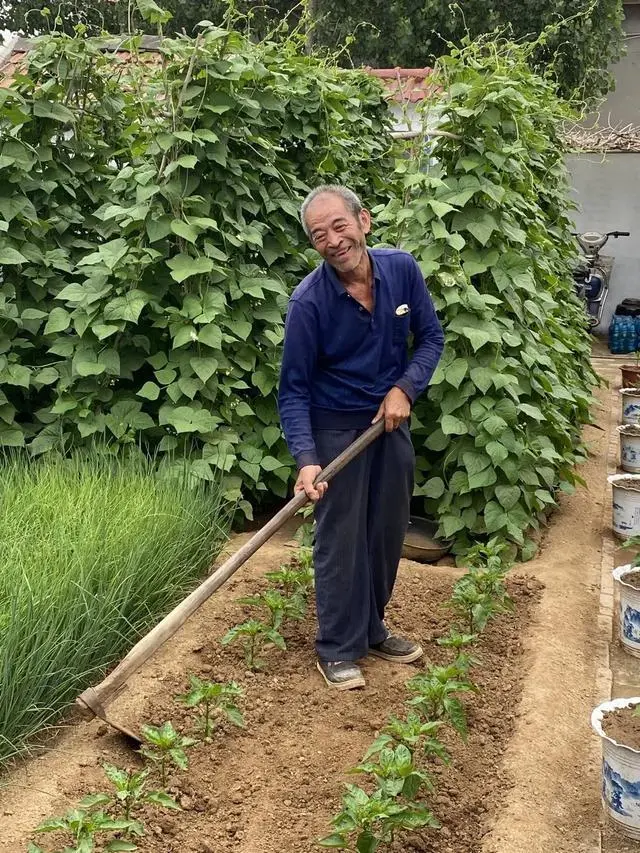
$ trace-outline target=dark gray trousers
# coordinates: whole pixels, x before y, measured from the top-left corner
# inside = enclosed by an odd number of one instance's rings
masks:
[[[326,661],[357,660],[367,655],[369,646],[381,642],[387,635],[383,622],[385,608],[393,591],[404,537],[407,529],[413,485],[415,458],[408,427],[406,422],[399,429],[381,436],[332,480],[324,497],[315,507],[316,531],[314,550],[318,628],[316,647],[319,658]],[[324,467],[348,446],[363,430],[322,430],[313,431],[320,464]]]

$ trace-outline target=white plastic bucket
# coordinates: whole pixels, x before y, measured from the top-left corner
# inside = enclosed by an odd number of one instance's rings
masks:
[[[622,424],[640,424],[640,389],[634,388],[623,388],[619,391],[622,396]]]
[[[640,696],[632,698],[621,698],[605,702],[594,709],[591,716],[591,724],[594,731],[600,736],[603,750],[602,779],[602,802],[609,818],[619,831],[629,838],[640,839],[640,752],[617,742],[605,734],[602,728],[602,720],[605,713],[618,709],[640,704]]]
[[[640,576],[640,567],[634,567],[630,564],[617,567],[612,573],[615,588],[619,598],[619,635],[621,643],[627,652],[636,657],[640,657],[640,590],[627,582],[631,574],[636,574]]]
[[[640,533],[640,474],[616,474],[608,477],[608,482],[613,486],[613,530],[616,535],[626,538]]]
[[[624,424],[617,427],[620,437],[620,460],[622,469],[627,472],[634,473],[640,473],[640,425],[634,424]]]

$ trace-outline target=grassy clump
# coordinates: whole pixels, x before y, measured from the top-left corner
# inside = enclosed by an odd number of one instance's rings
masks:
[[[17,455],[0,466],[0,764],[25,749],[35,734],[56,721],[65,707],[191,589],[212,562],[227,534],[229,516],[217,487],[211,483],[194,486],[184,478],[154,472],[151,464],[141,459],[120,460],[97,454],[70,459],[48,458],[35,463]]]

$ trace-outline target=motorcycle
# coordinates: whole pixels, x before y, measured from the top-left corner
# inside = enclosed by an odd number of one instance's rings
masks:
[[[613,258],[609,256],[601,256],[600,251],[611,237],[616,238],[630,236],[630,231],[612,231],[604,233],[595,232],[573,233],[580,247],[582,254],[573,274],[577,296],[584,302],[590,328],[595,328],[601,321],[605,304],[609,291],[609,286],[613,263]]]

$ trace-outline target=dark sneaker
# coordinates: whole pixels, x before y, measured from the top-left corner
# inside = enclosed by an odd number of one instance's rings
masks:
[[[328,662],[319,660],[317,663],[317,668],[322,675],[327,685],[335,689],[343,691],[359,688],[365,686],[365,680],[359,667],[353,661],[346,661]]]
[[[422,657],[423,653],[422,647],[416,643],[398,636],[390,635],[382,642],[371,646],[368,653],[389,661],[393,661],[397,663],[411,663]]]

